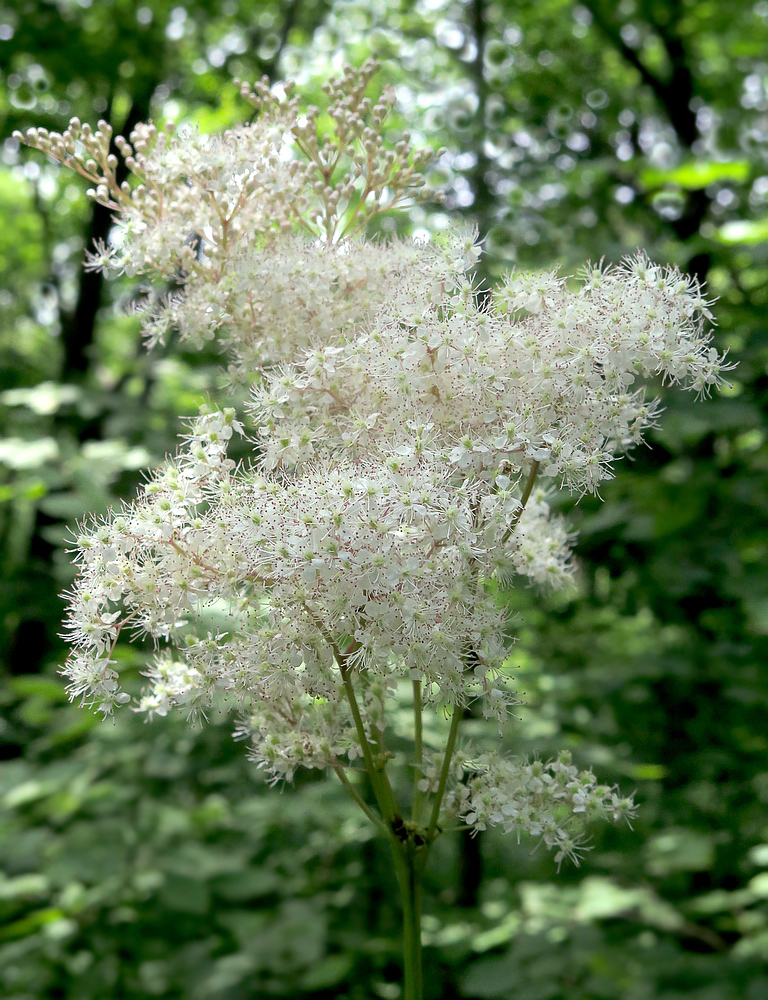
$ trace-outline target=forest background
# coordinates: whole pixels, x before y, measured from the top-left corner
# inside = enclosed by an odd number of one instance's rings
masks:
[[[768,398],[768,2],[689,0],[466,0],[136,2],[132,0],[0,1],[0,309],[0,995],[9,1000],[282,999],[363,1000],[398,997],[399,919],[381,846],[334,781],[312,773],[297,776],[294,788],[268,788],[231,738],[231,719],[192,732],[181,719],[144,723],[128,712],[105,724],[68,702],[56,668],[63,662],[60,593],[73,578],[65,538],[77,520],[132,495],[144,472],[174,450],[183,417],[222,393],[217,354],[191,354],[175,344],[146,355],[130,305],[164,290],[82,272],[83,249],[110,230],[109,213],[85,199],[84,184],[8,138],[15,128],[107,118],[119,133],[150,117],[197,123],[203,131],[219,130],[247,116],[230,78],[295,77],[311,102],[332,70],[376,54],[401,103],[391,134],[408,127],[422,143],[448,147],[429,177],[447,198],[379,221],[381,232],[423,235],[469,220],[487,241],[482,276],[489,282],[510,266],[576,269],[588,259],[616,260],[639,247],[698,276],[716,298],[717,344],[740,363],[730,384],[705,405],[670,396],[661,426],[603,490],[604,504],[589,497],[567,505],[578,538],[579,594],[549,599],[525,588],[508,595],[518,636],[511,662],[523,703],[504,737],[508,751],[546,756],[565,746],[604,780],[639,792],[636,828],[600,832],[582,866],[557,873],[549,855],[493,834],[441,840],[429,879],[424,927],[427,995],[435,1000],[678,1000],[757,1000],[768,995],[768,573],[766,402]],[[119,655],[138,689],[145,650],[126,648]]]

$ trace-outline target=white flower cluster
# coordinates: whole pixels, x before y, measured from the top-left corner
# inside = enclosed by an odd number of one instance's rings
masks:
[[[431,288],[441,282],[448,267],[442,254],[404,241],[374,243],[352,238],[340,245],[310,243],[305,236],[288,234],[272,240],[266,253],[264,246],[255,246],[215,284],[207,280],[208,272],[188,277],[183,291],[170,296],[144,321],[144,331],[150,345],[164,340],[170,331],[177,329],[194,347],[215,339],[230,353],[236,371],[244,381],[251,381],[263,366],[278,363],[312,346],[343,342],[353,331],[384,307],[395,288],[416,280],[420,287]]]
[[[108,713],[113,704],[131,700],[120,692],[112,652],[122,630],[167,639],[177,634],[212,580],[236,579],[235,559],[223,548],[221,534],[208,534],[198,513],[206,508],[211,483],[225,489],[235,463],[226,457],[226,442],[240,426],[231,411],[201,415],[194,428],[187,447],[176,462],[167,464],[144,488],[144,496],[78,536],[75,559],[81,566],[71,596],[71,610],[67,624],[74,650],[66,668],[71,680],[70,692]],[[179,675],[180,702],[188,702],[189,688],[187,679]]]
[[[262,118],[292,119],[291,136],[308,165],[317,204],[305,217],[304,224],[308,231],[323,235],[327,242],[337,242],[362,227],[379,213],[389,210],[425,186],[422,170],[434,156],[431,150],[412,151],[409,132],[403,133],[392,149],[384,137],[384,129],[395,102],[395,90],[386,87],[375,105],[365,94],[379,67],[375,60],[370,59],[358,69],[346,67],[340,76],[330,80],[322,87],[328,101],[324,112],[333,124],[332,134],[324,133],[318,127],[320,108],[311,105],[300,112],[298,99],[291,97],[295,85],[291,82],[284,86],[285,98],[278,97],[265,78],[251,86],[239,82],[241,96],[252,104]]]
[[[134,503],[83,530],[77,541],[78,572],[67,622],[74,650],[67,666],[71,693],[107,712],[130,697],[120,689],[113,650],[123,629],[162,645],[140,708],[163,716],[176,705],[195,713],[223,696],[242,710],[257,760],[277,779],[302,766],[343,768],[362,759],[389,828],[399,816],[387,795],[383,741],[397,687],[412,684],[419,731],[422,703],[453,711],[447,752],[427,766],[419,748],[422,790],[437,800],[420,843],[435,839],[441,805],[474,828],[492,824],[542,837],[560,859],[577,855],[573,816],[629,816],[632,806],[566,760],[523,765],[487,755],[460,763],[473,777],[446,785],[462,707],[476,700],[484,716],[503,722],[514,699],[504,686],[507,623],[492,581],[506,586],[518,574],[542,585],[563,586],[572,574],[569,531],[551,512],[536,477],[583,492],[596,490],[616,459],[638,443],[659,412],[635,381],[656,377],[703,393],[718,383],[725,366],[703,329],[709,308],[694,281],[637,255],[616,267],[587,269],[575,283],[553,273],[509,276],[499,288],[481,297],[468,276],[480,252],[473,234],[457,233],[427,246],[404,241],[366,242],[354,229],[424,185],[406,136],[388,153],[383,137],[391,94],[374,105],[364,96],[372,66],[330,83],[328,114],[335,130],[324,139],[318,129],[319,113],[260,84],[242,91],[260,112],[257,121],[216,138],[139,126],[127,140],[115,140],[137,182],[117,185],[108,127],[95,132],[75,121],[62,136],[35,131],[26,140],[93,180],[93,196],[118,211],[118,237],[92,257],[92,266],[174,280],[179,288],[144,320],[149,341],[161,340],[172,326],[194,345],[216,338],[228,350],[236,374],[253,384],[254,457],[252,467],[236,467],[226,450],[233,433],[245,433],[233,411],[202,412],[179,455],[157,472]]]
[[[293,739],[294,713],[273,707],[293,700],[307,719],[307,702],[339,702],[339,666],[389,687],[400,675],[421,681],[426,702],[462,705],[472,698],[488,699],[494,715],[502,707],[494,681],[506,654],[503,638],[504,616],[490,594],[478,586],[478,567],[521,573],[546,582],[565,557],[551,546],[567,544],[560,528],[552,529],[545,502],[538,497],[523,511],[508,489],[481,498],[478,484],[455,485],[449,471],[424,464],[404,474],[375,462],[340,462],[317,466],[292,479],[233,468],[225,444],[239,424],[231,411],[202,415],[179,458],[160,469],[145,487],[143,497],[78,537],[77,557],[82,566],[72,596],[69,630],[74,652],[68,668],[73,693],[97,701],[102,712],[123,700],[111,655],[123,628],[177,645],[176,658],[162,657],[152,674],[153,686],[142,707],[164,715],[173,704],[199,708],[224,691],[250,711],[255,700],[275,715],[273,733],[281,716],[289,721],[286,736]],[[336,746],[340,739],[321,727],[315,734],[317,745]],[[505,539],[511,509],[519,513],[519,530]],[[309,756],[331,763],[316,747]],[[198,633],[216,621],[217,632]]]
[[[513,275],[491,296],[492,310],[485,309],[463,276],[463,261],[440,286],[421,282],[419,273],[392,286],[390,299],[353,337],[306,351],[299,361],[267,373],[255,396],[253,412],[264,439],[266,466],[295,466],[329,452],[365,455],[387,443],[404,464],[424,459],[453,469],[459,477],[478,476],[491,480],[502,469],[517,477],[538,462],[541,476],[552,477],[579,491],[593,491],[610,474],[614,460],[639,442],[658,413],[657,401],[646,402],[643,388],[630,388],[638,377],[660,376],[703,392],[718,382],[724,364],[701,327],[710,312],[694,281],[674,270],[656,268],[642,254],[615,268],[591,270],[575,289],[554,273],[535,276]]]
[[[555,851],[555,861],[559,864],[566,858],[578,863],[580,853],[584,851],[579,835],[588,821],[593,819],[630,820],[636,808],[630,797],[621,797],[616,788],[599,785],[591,771],[578,771],[567,751],[562,751],[556,760],[545,762],[510,761],[495,754],[484,754],[466,765],[471,774],[469,781],[462,785],[454,807],[459,816],[473,829],[484,830],[490,825],[500,826],[504,831],[516,833],[519,841],[521,833],[540,838],[547,847]]]
[[[96,186],[88,191],[92,198],[118,211],[116,239],[96,255],[90,255],[91,265],[116,273],[173,276],[179,267],[211,272],[210,278],[221,274],[231,261],[239,259],[252,242],[267,233],[289,229],[303,206],[302,197],[306,197],[306,164],[281,158],[281,147],[289,122],[278,117],[245,125],[217,136],[201,135],[194,128],[175,132],[172,122],[162,132],[153,124],[138,124],[130,135],[130,142],[118,135],[114,142],[138,183],[133,187],[126,181],[119,187],[116,180],[117,156],[109,152],[112,135],[111,127],[102,120],[96,133],[75,118],[61,135],[34,128],[21,138],[95,180]],[[204,240],[206,261],[202,264],[195,242]]]

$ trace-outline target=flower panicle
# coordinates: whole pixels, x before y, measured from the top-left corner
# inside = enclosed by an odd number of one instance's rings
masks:
[[[731,366],[711,343],[712,304],[695,281],[638,253],[614,265],[589,265],[576,276],[513,271],[494,289],[482,289],[473,272],[481,251],[477,230],[460,228],[428,242],[365,239],[365,227],[375,217],[426,193],[424,169],[431,153],[417,150],[406,132],[388,149],[395,95],[369,97],[376,66],[370,62],[327,83],[325,110],[304,106],[291,85],[238,84],[257,114],[252,121],[214,137],[174,126],[137,125],[126,140],[74,120],[62,134],[37,129],[18,137],[89,179],[91,196],[117,213],[114,234],[88,253],[86,268],[150,280],[141,313],[145,337],[156,344],[175,331],[196,348],[215,340],[228,355],[232,380],[250,387],[251,464],[234,462],[231,445],[247,428],[233,409],[202,408],[179,448],[120,510],[81,527],[74,541],[78,574],[68,598],[69,694],[107,713],[131,699],[120,687],[115,644],[126,635],[151,639],[159,649],[136,707],[152,718],[180,709],[193,717],[222,702],[239,710],[256,761],[273,780],[292,777],[298,767],[367,767],[386,806],[381,741],[400,687],[413,691],[413,706],[452,710],[451,748],[462,709],[474,703],[479,716],[504,724],[517,700],[507,684],[509,621],[498,591],[520,578],[544,587],[574,586],[573,535],[552,508],[557,488],[593,494],[657,421],[661,404],[645,392],[654,380],[705,394],[719,386]],[[635,804],[562,755],[544,763],[462,750],[454,760],[425,748],[418,724],[419,794],[436,797],[427,839],[448,819],[480,831],[490,825],[543,840],[559,864],[586,851],[582,829],[590,819],[631,820]]]

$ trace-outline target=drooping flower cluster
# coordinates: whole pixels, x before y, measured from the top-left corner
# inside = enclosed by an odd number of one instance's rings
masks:
[[[702,327],[709,308],[695,283],[638,255],[613,268],[589,268],[575,284],[555,274],[513,274],[487,296],[478,296],[470,272],[480,252],[473,235],[459,232],[430,244],[366,241],[354,230],[424,184],[406,136],[388,153],[383,133],[392,95],[374,104],[364,96],[373,69],[369,65],[328,85],[333,133],[321,135],[317,108],[302,112],[297,98],[276,96],[264,82],[242,91],[260,113],[255,122],[215,138],[142,126],[117,144],[137,182],[118,185],[106,125],[95,133],[75,121],[61,137],[38,130],[26,140],[92,179],[94,197],[118,211],[117,237],[92,258],[93,266],[175,280],[178,289],[145,317],[144,330],[152,343],[174,328],[193,345],[216,338],[252,389],[253,464],[239,467],[226,455],[229,439],[245,430],[232,411],[202,412],[178,456],[158,470],[137,500],[80,533],[68,626],[74,650],[67,666],[71,694],[108,711],[125,701],[112,652],[122,632],[151,637],[160,646],[140,708],[162,716],[177,706],[194,713],[224,696],[241,709],[257,759],[273,777],[290,776],[298,765],[338,769],[363,759],[389,827],[395,814],[381,783],[387,757],[382,748],[395,692],[412,684],[419,733],[422,703],[453,711],[447,751],[427,765],[417,753],[424,793],[437,799],[429,823],[417,834],[425,844],[439,832],[438,813],[481,829],[490,823],[540,836],[561,857],[578,855],[570,821],[575,815],[629,816],[632,804],[561,759],[546,765],[462,756],[465,781],[446,785],[460,712],[475,700],[484,716],[503,722],[514,699],[504,683],[508,624],[493,591],[518,576],[553,587],[568,583],[571,537],[536,480],[592,492],[653,422],[659,409],[635,383],[653,376],[703,393],[718,383],[725,366]]]
[[[588,820],[630,818],[636,810],[631,798],[620,796],[616,789],[598,784],[590,771],[579,772],[573,765],[570,753],[563,750],[555,761],[512,761],[495,754],[483,754],[467,765],[475,775],[470,782],[458,786],[460,790],[455,808],[467,824],[478,831],[494,824],[520,837],[521,833],[540,838],[553,851],[558,865],[566,858],[576,861],[585,848],[581,846],[580,833]]]
[[[636,811],[632,797],[622,796],[617,788],[599,784],[591,771],[577,771],[569,751],[562,751],[556,759],[544,762],[540,760],[510,759],[495,752],[478,754],[462,746],[453,757],[443,801],[444,820],[466,825],[474,833],[496,825],[507,833],[516,833],[518,842],[522,834],[538,839],[554,852],[558,867],[565,858],[579,864],[580,855],[590,848],[585,845],[584,835],[587,825],[593,820],[630,821]],[[420,766],[419,791],[423,794],[434,795],[440,781],[442,758],[430,753]]]

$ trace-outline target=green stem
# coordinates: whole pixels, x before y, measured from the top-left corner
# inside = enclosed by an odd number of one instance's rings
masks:
[[[450,770],[450,766],[456,742],[461,715],[460,705],[456,704],[453,708],[453,714],[438,787],[434,802],[426,837],[427,843],[429,846],[434,839],[445,789]]]
[[[379,766],[374,758],[370,743],[367,737],[351,677],[352,670],[347,664],[348,658],[358,647],[354,641],[346,651],[342,651],[333,636],[315,614],[309,605],[305,603],[304,608],[331,649],[338,666],[347,699],[350,706],[364,761],[378,806],[386,823],[391,825],[392,821],[397,813],[397,807],[392,789],[384,768],[384,762]]]
[[[419,784],[423,777],[421,769],[423,758],[423,730],[421,680],[413,680],[413,700],[415,735],[414,740],[414,785],[412,811],[412,819],[414,823],[418,823],[421,809],[422,795]]]
[[[422,975],[421,911],[422,901],[422,875],[423,867],[416,855],[415,844],[403,842],[394,831],[393,820],[398,813],[392,790],[385,772],[377,766],[366,733],[348,669],[340,663],[341,675],[354,720],[366,767],[379,807],[385,819],[385,824],[374,814],[350,783],[341,765],[334,765],[334,769],[348,792],[380,832],[386,835],[389,842],[400,892],[403,915],[403,932],[404,1000],[422,1000],[423,992]],[[419,747],[421,747],[421,728],[419,724]]]
[[[502,544],[506,542],[514,531],[530,498],[540,466],[540,462],[534,461],[521,498],[520,506],[513,516],[506,532],[502,539]]]
[[[405,844],[392,835],[390,841],[400,892],[403,914],[403,953],[404,983],[403,1000],[422,1000],[423,990],[421,925],[422,889],[422,873],[423,867],[416,856],[416,850],[412,844]]]
[[[386,827],[382,822],[379,816],[376,815],[362,798],[349,780],[341,764],[337,763],[332,765],[334,770],[345,788],[351,797],[357,804],[367,817],[379,831],[385,834],[388,832]]]
[[[388,778],[382,767],[378,766],[374,758],[370,743],[367,736],[354,689],[350,676],[350,670],[344,665],[343,659],[338,662],[345,691],[354,721],[364,760],[378,805],[386,822],[390,825],[397,812],[397,808],[391,786]]]
[[[377,761],[367,735],[352,681],[353,670],[348,666],[348,657],[354,650],[354,644],[343,652],[334,638],[317,618],[308,605],[305,609],[331,648],[337,663],[354,722],[365,765],[377,803],[384,821],[380,820],[359,795],[350,782],[340,763],[332,766],[350,795],[379,831],[385,834],[389,842],[400,891],[403,913],[404,1000],[423,1000],[422,970],[421,915],[422,899],[422,875],[427,855],[426,848],[417,848],[411,838],[402,839],[397,827],[404,829],[392,788],[385,770],[385,760],[380,751]],[[416,713],[416,761],[421,762],[423,751],[422,712],[420,683],[414,681],[414,705]],[[434,820],[436,824],[456,735],[455,726],[452,722]],[[454,713],[456,721],[460,713],[457,708]]]

